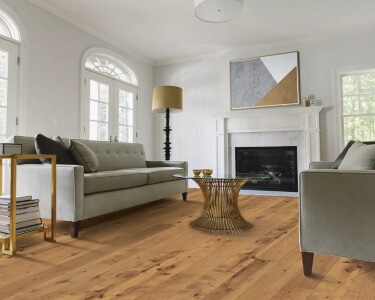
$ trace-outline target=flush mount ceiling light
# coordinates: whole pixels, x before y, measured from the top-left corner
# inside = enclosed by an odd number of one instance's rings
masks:
[[[240,15],[243,8],[243,0],[194,0],[195,12],[196,17],[203,21],[216,23],[228,21],[233,19]]]

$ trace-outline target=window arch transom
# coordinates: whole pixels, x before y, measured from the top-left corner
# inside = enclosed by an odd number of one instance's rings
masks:
[[[17,41],[21,41],[21,37],[20,32],[16,24],[12,18],[7,14],[4,11],[0,10],[0,35],[4,36]]]
[[[131,84],[136,85],[136,83],[133,77],[129,71],[122,65],[115,60],[110,57],[104,55],[98,54],[92,54],[88,56],[85,62],[85,67],[92,70],[105,75]]]

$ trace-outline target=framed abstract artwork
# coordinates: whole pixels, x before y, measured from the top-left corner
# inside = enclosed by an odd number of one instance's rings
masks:
[[[231,103],[231,110],[245,109],[275,106],[296,105],[300,105],[299,72],[299,52],[291,52],[234,61],[230,61],[230,81]]]

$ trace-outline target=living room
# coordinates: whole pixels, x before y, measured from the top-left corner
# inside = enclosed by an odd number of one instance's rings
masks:
[[[0,0],[0,157],[0,233],[1,299],[94,299],[98,298],[149,299],[375,299],[375,240],[372,216],[375,168],[375,25],[373,1],[332,1],[172,0],[137,1],[133,0]]]

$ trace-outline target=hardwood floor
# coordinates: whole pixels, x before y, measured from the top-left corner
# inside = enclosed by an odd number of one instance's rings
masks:
[[[316,254],[314,259],[313,276],[308,278],[304,276],[298,243],[298,204],[296,198],[253,196],[240,196],[240,208],[243,214],[255,227],[241,236],[209,236],[193,230],[187,224],[199,214],[202,207],[202,198],[200,190],[190,190],[187,203],[181,200],[181,196],[168,198],[145,206],[110,216],[94,224],[83,223],[79,239],[70,238],[68,224],[63,222],[58,223],[58,238],[55,244],[43,242],[41,236],[33,236],[19,241],[18,254],[14,257],[0,256],[0,299],[7,299],[150,299],[375,299],[375,264]]]

